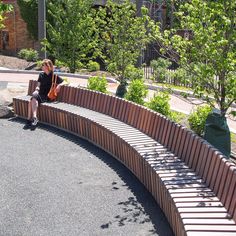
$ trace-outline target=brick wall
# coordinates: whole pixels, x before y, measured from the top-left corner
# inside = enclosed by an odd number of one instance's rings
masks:
[[[14,8],[12,12],[6,13],[5,16],[6,18],[4,22],[5,28],[1,29],[0,46],[0,50],[5,53],[8,54],[16,54],[20,49],[25,48],[34,48],[36,47],[36,43],[30,36],[27,30],[27,26],[23,19],[21,17],[18,5],[16,0],[12,1],[3,0],[2,2],[4,3],[8,3],[12,4]]]

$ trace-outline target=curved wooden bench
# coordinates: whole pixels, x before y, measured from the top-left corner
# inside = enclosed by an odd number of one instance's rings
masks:
[[[88,140],[112,155],[130,169],[147,188],[161,207],[174,231],[175,235],[201,236],[220,235],[224,236],[231,235],[236,235],[236,166],[210,145],[187,129],[146,108],[113,96],[107,95],[82,88],[63,86],[57,103],[45,103],[39,106],[39,120],[77,135]],[[15,113],[19,116],[27,117],[28,96],[13,99]],[[36,81],[30,81],[28,94],[31,94],[36,85]]]

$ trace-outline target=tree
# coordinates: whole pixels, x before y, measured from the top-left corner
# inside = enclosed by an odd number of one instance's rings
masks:
[[[136,64],[138,58],[142,50],[148,41],[148,35],[147,26],[150,19],[146,8],[142,8],[142,16],[137,18],[136,13],[136,7],[128,0],[123,1],[125,2],[119,3],[115,3],[111,1],[107,1],[105,8],[100,8],[100,19],[104,19],[100,23],[99,28],[103,30],[101,32],[101,36],[105,48],[105,52],[107,60],[108,68],[110,71],[116,74],[121,85],[119,87],[123,92],[119,93],[118,89],[116,94],[122,96],[123,98],[125,90],[124,88],[127,84],[127,78],[125,78],[125,73],[128,66]]]
[[[44,41],[50,54],[56,58],[58,58],[68,66],[71,72],[75,72],[77,68],[79,63],[87,61],[91,58],[96,57],[98,52],[97,47],[97,29],[95,23],[93,19],[94,9],[92,9],[92,0],[63,0],[57,1],[54,5],[51,1],[48,5],[48,19],[50,19],[47,26],[48,32],[48,40]]]
[[[185,32],[184,37],[179,35],[177,29],[167,30],[161,32],[158,28],[156,36],[157,40],[160,46],[162,54],[178,64],[189,72],[192,76],[194,92],[208,101],[211,106],[218,106],[223,117],[232,103],[236,101],[236,29],[236,2],[229,0],[220,0],[216,1],[210,0],[194,0],[192,1],[177,1],[180,3],[178,10],[175,14],[179,21],[179,26],[178,30]]]
[[[0,3],[0,29],[4,28],[4,22],[3,24],[4,18],[5,20],[4,13],[5,13],[12,10],[13,8],[13,6],[9,4],[6,4]]]

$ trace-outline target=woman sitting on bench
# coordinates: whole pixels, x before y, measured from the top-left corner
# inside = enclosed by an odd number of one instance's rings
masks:
[[[52,85],[53,75],[54,75],[53,70],[54,67],[52,61],[48,59],[44,59],[42,63],[42,68],[43,72],[40,73],[38,79],[38,84],[35,91],[33,92],[32,96],[28,105],[28,117],[26,122],[26,126],[34,128],[36,127],[38,122],[37,113],[38,105],[41,103],[50,101],[49,97],[48,99],[48,94]],[[60,90],[60,88],[63,83],[63,79],[59,76],[56,76],[56,84],[57,84],[56,88],[57,94]]]

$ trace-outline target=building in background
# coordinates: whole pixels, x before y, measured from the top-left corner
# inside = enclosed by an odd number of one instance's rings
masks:
[[[0,30],[0,52],[9,55],[16,55],[21,49],[26,48],[32,48],[38,50],[39,48],[39,43],[31,37],[27,29],[27,24],[22,18],[20,12],[19,6],[17,4],[17,0],[2,0],[2,3],[9,4],[13,4],[13,10],[5,14],[6,18],[4,22],[5,27]],[[154,1],[142,0],[131,0],[131,2],[135,3],[139,12],[137,12],[139,15],[141,6],[144,5],[148,8],[151,18],[155,20],[160,22],[164,26],[166,23],[166,10],[165,1],[159,0]],[[153,50],[148,47],[145,53],[145,61],[148,59],[149,62],[157,54]],[[106,0],[94,0],[94,5],[97,6],[106,5]]]
[[[25,22],[21,17],[19,8],[16,0],[2,0],[2,3],[9,4],[13,5],[13,9],[12,11],[5,14],[6,20],[5,18],[4,23],[5,27],[4,28],[0,30],[0,52],[9,55],[16,55],[18,51],[24,48],[33,48],[37,47],[37,42],[33,40],[30,36],[28,32],[26,23]]]

